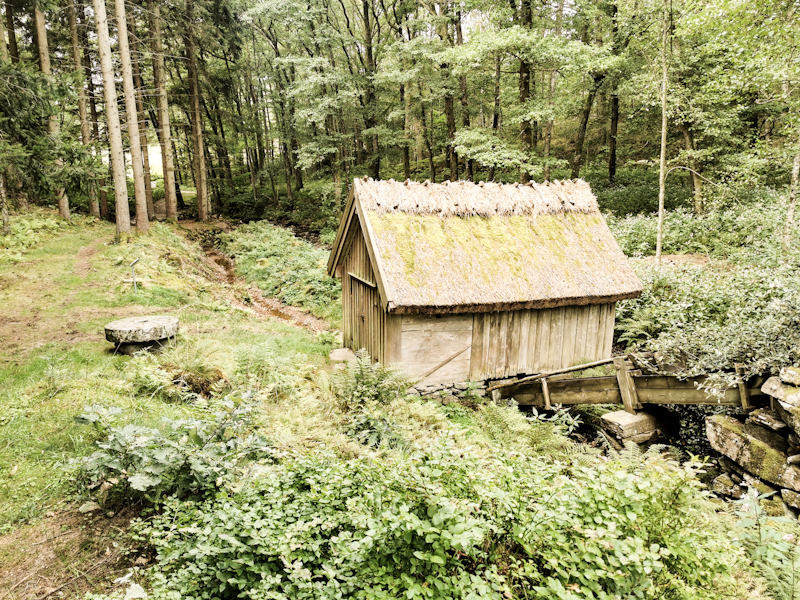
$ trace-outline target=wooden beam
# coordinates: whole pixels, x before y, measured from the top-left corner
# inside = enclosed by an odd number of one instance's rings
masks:
[[[613,360],[617,373],[617,380],[625,411],[635,415],[636,409],[641,408],[636,388],[626,363],[625,357],[616,357]]]
[[[357,280],[363,284],[374,289],[377,287],[377,284],[373,282],[368,281],[365,279],[358,276],[353,273],[348,271],[348,275],[353,278]]]
[[[488,392],[505,387],[507,387],[527,382],[531,382],[555,375],[578,371],[613,362],[615,358],[608,358],[593,362],[561,369],[539,374],[511,381],[505,382],[492,386],[487,389]]]
[[[547,379],[543,378],[541,381],[542,389],[544,400],[545,410],[551,410],[551,400],[549,392]]]
[[[421,379],[425,379],[439,369],[444,366],[463,353],[472,347],[472,341],[468,345],[455,353],[440,363],[424,374],[422,375]]]
[[[374,245],[375,235],[368,217],[365,210],[361,206],[361,204],[356,197],[353,202],[358,215],[367,248],[376,278],[381,300],[384,308],[388,310],[389,305],[394,299],[390,294],[386,286],[385,270],[381,258]]]
[[[744,365],[740,364],[735,365],[736,372],[738,376],[737,381],[737,386],[739,391],[741,403],[743,411],[748,412],[752,411],[753,407],[750,400],[750,395],[744,380]]]

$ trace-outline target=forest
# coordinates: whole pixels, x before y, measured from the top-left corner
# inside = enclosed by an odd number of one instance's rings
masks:
[[[608,600],[794,599],[800,597],[800,466],[800,399],[782,402],[800,390],[800,227],[796,218],[800,156],[800,6],[797,0],[474,0],[438,2],[423,0],[0,0],[0,600],[67,598],[103,600],[390,598]],[[408,394],[417,381],[358,352],[352,361],[334,365],[330,352],[342,345],[342,286],[325,269],[352,183],[363,177],[397,181],[529,183],[584,179],[644,289],[641,296],[616,303],[613,354],[657,360],[660,375],[698,380],[710,399],[749,380],[778,380],[783,399],[752,413],[735,406],[671,406],[658,415],[673,425],[655,445],[617,444],[599,424],[614,405],[532,407],[490,400],[481,381],[425,395]],[[180,334],[160,352],[121,355],[102,334],[115,318],[170,314],[180,319]],[[759,451],[732,459],[714,443],[724,425]],[[570,372],[570,378],[611,377],[613,366]]]

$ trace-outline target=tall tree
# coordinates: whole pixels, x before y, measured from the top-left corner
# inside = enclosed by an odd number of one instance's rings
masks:
[[[145,233],[150,229],[145,189],[142,153],[139,132],[139,120],[136,102],[136,91],[134,87],[131,56],[129,44],[125,0],[115,0],[115,7],[117,19],[117,28],[123,86],[127,118],[127,127],[131,153],[135,202],[136,226],[138,233]]]
[[[165,65],[162,38],[160,4],[155,0],[148,0],[148,8],[154,81],[157,107],[158,127],[158,133],[161,149],[164,183],[164,189],[167,219],[177,219],[177,198],[175,176],[175,171],[170,118],[165,76]]]
[[[40,70],[50,79],[52,74],[47,36],[47,31],[44,12],[37,5],[34,10],[36,37],[39,53]],[[58,202],[59,215],[63,218],[69,220],[70,218],[70,210],[68,197],[63,186],[59,186],[56,193]],[[59,131],[58,117],[54,114],[49,118],[48,125],[49,132],[52,137],[52,143],[57,143]],[[63,167],[63,161],[57,158],[56,167]]]
[[[86,94],[83,83],[83,68],[81,55],[79,45],[75,0],[68,0],[67,6],[68,18],[70,29],[71,45],[74,69],[79,76],[77,85],[78,91],[78,104],[82,143],[87,147],[91,146],[91,136],[90,125],[87,112],[87,107]],[[98,217],[100,216],[100,210],[94,185],[90,183],[88,190],[89,200],[89,210],[91,215]]]
[[[202,221],[207,220],[209,207],[205,158],[205,148],[203,139],[200,90],[199,79],[196,61],[194,0],[186,0],[186,7],[184,36],[186,48],[188,75],[190,94],[192,135],[195,181],[197,193],[197,207],[198,219]]]
[[[93,0],[97,34],[98,52],[100,60],[106,108],[106,115],[109,143],[109,154],[112,170],[115,193],[116,231],[116,240],[120,241],[131,234],[131,229],[126,174],[125,169],[122,137],[115,84],[115,77],[112,61],[111,47],[106,10],[105,0]]]

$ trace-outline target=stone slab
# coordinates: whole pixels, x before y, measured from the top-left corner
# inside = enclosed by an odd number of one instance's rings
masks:
[[[786,463],[787,458],[785,454],[771,447],[764,442],[746,433],[742,424],[734,418],[723,415],[714,415],[706,418],[706,428],[707,436],[712,447],[719,452],[736,462],[747,471],[767,482],[780,487],[784,487],[800,492],[800,468]]]
[[[782,420],[795,432],[794,438],[790,433],[789,442],[794,445],[794,441],[797,441],[797,432],[800,432],[800,408],[779,400],[774,401],[776,411]]]
[[[631,414],[623,410],[613,412],[604,414],[601,418],[602,425],[608,431],[620,439],[631,438],[638,435],[655,431],[658,427],[658,423],[656,417],[649,413],[643,411],[639,411],[635,414]]]
[[[791,385],[796,386],[800,386],[800,368],[796,367],[785,367],[781,369],[779,376],[782,382]]]
[[[105,334],[107,341],[117,344],[130,343],[153,342],[173,337],[179,332],[179,321],[176,317],[168,316],[143,316],[123,319],[111,322],[105,326]]]
[[[347,348],[334,349],[334,350],[330,352],[329,357],[332,362],[348,362],[356,359],[356,355],[351,349]]]
[[[789,385],[781,381],[780,377],[770,377],[762,386],[762,392],[768,395],[778,399],[788,404],[800,407],[800,387]]]
[[[744,425],[744,432],[749,435],[758,439],[782,453],[786,454],[788,449],[789,445],[786,439],[778,433],[772,430],[752,422],[748,419]]]
[[[788,426],[780,417],[776,411],[766,408],[760,408],[749,413],[747,422],[752,422],[770,429],[776,432],[782,433],[787,432]]]

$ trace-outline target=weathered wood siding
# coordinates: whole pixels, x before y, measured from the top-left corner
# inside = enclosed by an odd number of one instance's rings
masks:
[[[381,303],[373,269],[364,239],[358,223],[353,224],[347,239],[342,264],[342,281],[343,335],[344,345],[356,351],[363,348],[367,350],[373,359],[384,362],[384,347],[386,315]]]
[[[458,352],[463,351],[423,380],[429,384],[467,381],[470,370],[470,346],[472,342],[473,314],[432,315],[414,314],[399,317],[401,339],[398,358],[392,362],[399,363],[406,372],[416,377],[421,377],[439,364],[452,357]]]
[[[509,377],[519,374],[534,374],[571,366],[581,361],[594,361],[611,356],[615,309],[614,303],[600,305],[576,306],[548,309],[474,314],[474,319],[469,377],[472,381]]]

